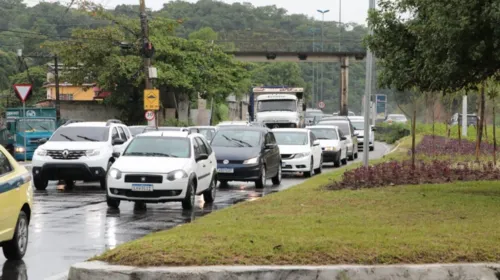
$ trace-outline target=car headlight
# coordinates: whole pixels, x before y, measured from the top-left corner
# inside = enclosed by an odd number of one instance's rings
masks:
[[[253,157],[255,158],[248,159],[243,162],[243,164],[256,164],[258,163],[258,159],[260,158],[256,157]]]
[[[96,156],[100,154],[100,151],[98,150],[87,150],[86,152],[86,156],[88,157],[92,156]]]
[[[311,154],[308,152],[304,153],[301,153],[295,154],[294,158],[300,158],[309,156]]]
[[[24,153],[25,152],[25,148],[20,146],[16,147],[15,148],[15,152],[18,153]]]
[[[109,176],[115,179],[120,179],[122,177],[122,173],[118,169],[114,168],[109,171]]]
[[[183,170],[176,170],[167,174],[167,180],[172,181],[174,181],[182,178],[186,178],[188,176],[186,172]]]
[[[47,151],[43,149],[39,148],[37,150],[36,148],[35,154],[39,156],[45,156],[47,155]]]
[[[325,147],[325,151],[337,151],[337,147],[336,147],[330,146],[332,147]]]

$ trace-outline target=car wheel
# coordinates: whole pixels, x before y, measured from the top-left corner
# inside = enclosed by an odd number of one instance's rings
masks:
[[[220,188],[225,188],[229,187],[228,182],[229,181],[223,180],[219,180],[220,184]]]
[[[21,211],[18,218],[14,235],[12,240],[5,242],[2,246],[3,252],[5,257],[9,260],[18,260],[22,259],[26,252],[28,244],[28,219],[26,213],[23,211]]]
[[[278,167],[278,171],[275,177],[272,178],[272,181],[273,185],[280,185],[282,178],[282,170],[281,161]]]
[[[194,185],[192,180],[190,180],[187,187],[186,195],[183,201],[182,202],[182,208],[185,210],[189,210],[193,209],[195,202],[195,192]]]
[[[71,180],[67,180],[63,181],[65,182],[65,188],[68,189],[73,189],[75,185],[75,181]]]
[[[109,173],[110,167],[111,167],[113,163],[110,161],[109,160],[107,167],[104,178],[101,178],[100,181],[100,185],[101,189],[106,189],[107,184],[106,179],[108,171]]]
[[[369,149],[369,151],[374,151],[375,146],[370,146]]]
[[[46,190],[46,189],[48,185],[48,180],[40,179],[35,179],[33,180],[34,186],[37,190]]]
[[[346,158],[345,158],[341,160],[341,162],[344,166],[345,165],[348,163],[348,159]]]
[[[266,166],[263,164],[262,163],[260,175],[259,179],[255,182],[256,188],[261,189],[265,187],[266,183],[266,175],[267,177],[266,170]]]
[[[340,167],[341,163],[341,160],[342,150],[340,150],[339,153],[338,157],[335,159],[334,160],[334,167]]]
[[[304,172],[304,176],[307,178],[312,177],[313,173],[314,163],[313,159],[311,157],[310,170],[306,172]]]
[[[314,171],[315,174],[321,174],[322,172],[323,160],[323,156],[321,156],[320,163],[319,167],[316,169]]]
[[[119,206],[121,201],[118,199],[112,198],[107,195],[106,198],[107,204],[109,208],[118,209],[119,209]]]
[[[358,159],[358,150],[356,150],[356,153],[354,155],[354,159]]]
[[[354,160],[354,147],[351,153],[348,157],[348,160]],[[349,155],[348,151],[347,152]]]
[[[207,203],[213,203],[215,199],[216,195],[216,182],[218,182],[214,179],[216,178],[212,179],[209,188],[203,193],[204,201]]]

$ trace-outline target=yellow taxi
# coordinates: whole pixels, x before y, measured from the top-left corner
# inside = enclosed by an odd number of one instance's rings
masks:
[[[6,258],[10,260],[18,260],[22,259],[26,252],[28,244],[28,228],[32,210],[33,196],[33,190],[31,184],[31,176],[27,169],[16,162],[16,161],[0,144],[0,245]]]

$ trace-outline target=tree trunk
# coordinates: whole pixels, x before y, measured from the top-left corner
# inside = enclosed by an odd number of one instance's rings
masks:
[[[434,141],[435,138],[435,101],[432,106],[432,135]]]
[[[486,116],[483,120],[483,128],[485,140],[486,144],[488,141],[488,134],[487,129]],[[485,111],[485,113],[484,116],[486,113]]]
[[[416,154],[415,156],[416,134],[415,136],[416,128],[416,105],[413,112],[412,123],[412,129],[411,127],[412,133],[412,165],[414,169],[415,167],[415,160]]]
[[[496,124],[495,117],[496,119],[495,110],[495,100],[493,97],[493,106],[492,110],[493,120],[493,156],[494,165],[496,166],[496,155],[497,151],[496,134]]]
[[[461,124],[459,124],[457,125],[458,135],[459,144],[461,147]]]
[[[482,137],[483,133],[483,123],[484,117],[485,97],[485,82],[483,82],[481,87],[480,96],[480,106],[479,110],[480,112],[480,116],[478,122],[476,145],[476,161],[479,162],[480,153]]]

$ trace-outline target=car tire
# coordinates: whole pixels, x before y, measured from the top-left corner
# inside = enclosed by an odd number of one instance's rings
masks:
[[[342,153],[342,150],[339,150],[339,154],[337,158],[335,159],[334,160],[334,167],[340,167],[342,163],[341,157]]]
[[[195,192],[194,184],[192,180],[190,180],[187,187],[186,195],[182,202],[182,208],[185,210],[190,210],[194,208],[195,200],[196,193]]]
[[[349,155],[348,156],[348,160],[350,161],[354,160],[354,149],[353,147],[352,153]],[[350,153],[346,153],[348,154]]]
[[[278,167],[278,171],[275,177],[272,178],[272,184],[276,186],[281,184],[282,176],[282,168],[281,161]]]
[[[20,214],[19,214],[13,239],[3,243],[2,247],[5,258],[9,260],[19,260],[23,258],[26,252],[28,244],[29,230],[29,224],[27,216],[25,212],[21,210]]]
[[[321,174],[322,172],[323,160],[323,156],[321,156],[320,163],[319,167],[316,169],[314,171],[315,174]]]
[[[64,181],[65,185],[65,188],[68,189],[73,189],[75,186],[75,181],[73,180],[66,180]]]
[[[48,180],[40,179],[36,179],[36,177],[33,181],[33,182],[35,189],[40,190],[46,190],[46,189],[48,185]]]
[[[354,159],[358,159],[358,151],[356,151],[356,153],[354,155]]]
[[[107,173],[109,172],[110,168],[111,167],[113,163],[110,160],[107,165],[107,167],[104,178],[101,178],[100,181],[100,185],[101,189],[106,189],[107,183],[106,181],[107,177]]]
[[[305,172],[304,173],[304,177],[309,178],[313,176],[313,172],[314,164],[313,158],[311,158],[310,169],[309,171]]]
[[[375,147],[376,146],[370,146],[369,149],[369,151],[374,151]]]
[[[228,181],[224,180],[219,180],[220,184],[219,187],[222,188],[228,188],[229,186]]]
[[[259,179],[256,181],[255,182],[255,187],[258,189],[263,189],[265,187],[266,181],[266,167],[263,163],[261,166],[261,170]]]
[[[119,209],[119,208],[121,201],[121,200],[109,197],[110,196],[106,195],[106,201],[109,208],[115,209]]]
[[[207,203],[213,203],[215,200],[217,187],[216,184],[217,181],[216,181],[214,177],[211,181],[209,188],[203,193],[204,201]]]

